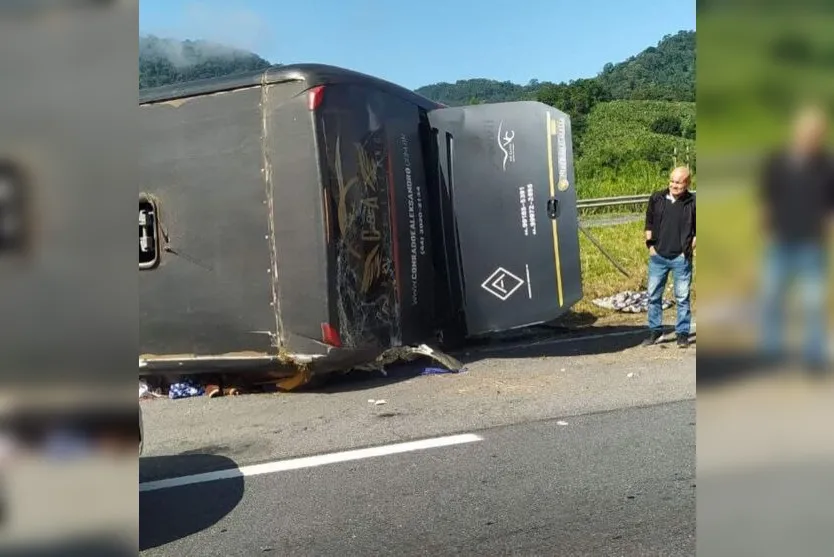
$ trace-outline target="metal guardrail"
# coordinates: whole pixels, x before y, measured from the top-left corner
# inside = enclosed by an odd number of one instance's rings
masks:
[[[650,195],[634,195],[630,196],[623,196],[602,198],[586,199],[577,200],[577,208],[581,209],[616,206],[647,203]]]
[[[613,197],[586,199],[581,199],[577,201],[577,209],[583,209],[605,207],[609,207],[647,203],[651,194],[641,194],[639,195],[619,196]]]

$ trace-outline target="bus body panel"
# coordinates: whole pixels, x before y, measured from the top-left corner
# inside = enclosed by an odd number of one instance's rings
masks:
[[[140,330],[140,351],[147,356],[170,355],[210,356],[243,352],[268,353],[275,350],[276,315],[272,306],[267,196],[263,168],[261,91],[258,87],[140,107],[140,195],[145,195],[156,203],[159,246],[158,267],[140,271],[139,286]]]
[[[567,115],[542,103],[532,102],[515,102],[440,109],[429,112],[429,118],[438,143],[440,170],[450,200],[458,252],[458,279],[462,289],[466,327],[468,335],[480,335],[552,321],[566,312],[582,298],[575,187],[573,176],[570,125]]]
[[[326,179],[332,243],[331,261],[335,264],[331,274],[339,332],[345,347],[373,346],[387,348],[425,341],[432,333],[432,269],[430,244],[426,230],[429,225],[427,209],[422,207],[426,186],[418,129],[420,119],[419,106],[380,90],[359,85],[344,84],[325,87],[317,118]]]
[[[322,344],[322,325],[331,321],[323,186],[319,171],[320,161],[316,145],[313,116],[309,108],[308,89],[304,81],[290,84],[266,85],[263,89],[263,116],[266,127],[263,140],[265,176],[272,194],[271,206],[272,224],[269,233],[274,243],[276,269],[274,287],[281,346],[292,353],[326,354],[328,348]]]

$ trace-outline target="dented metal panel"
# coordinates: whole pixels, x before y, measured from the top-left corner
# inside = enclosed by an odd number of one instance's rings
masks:
[[[267,186],[271,194],[270,212],[272,216],[271,233],[276,273],[272,286],[276,301],[277,315],[282,347],[292,353],[327,353],[328,349],[322,342],[321,325],[330,321],[327,273],[328,269],[325,233],[323,188],[319,174],[319,159],[314,137],[313,116],[308,107],[305,83],[297,82],[292,84],[266,85],[262,92],[264,133],[263,144]]]
[[[325,159],[324,168],[331,219],[331,250],[334,269],[331,278],[338,327],[345,347],[375,346],[382,349],[420,342],[431,336],[432,292],[432,268],[425,175],[418,130],[420,121],[419,106],[374,88],[351,85],[326,87],[318,120],[320,145]]]
[[[383,124],[363,89],[349,86],[336,86],[327,88],[318,121],[320,145],[325,161],[324,166],[329,212],[332,216],[330,228],[331,248],[334,267],[331,277],[334,293],[334,305],[340,336],[345,347],[378,346],[382,348],[400,344],[399,303],[396,290],[395,258],[389,194],[388,155],[389,149]]]
[[[201,356],[243,352],[270,353],[277,352],[277,330],[271,290],[273,270],[270,259],[268,199],[263,169],[261,92],[259,86],[227,93],[193,98],[184,103],[148,105],[141,108],[140,194],[148,194],[156,200],[161,249],[159,266],[139,273],[141,352],[152,354],[189,354]]]

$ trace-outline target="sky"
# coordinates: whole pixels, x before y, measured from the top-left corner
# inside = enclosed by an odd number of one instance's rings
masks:
[[[335,65],[374,75],[410,88],[438,82],[480,77],[525,84],[532,79],[559,82],[596,75],[608,61],[617,63],[657,43],[664,35],[695,29],[695,0],[421,0],[413,2],[390,0],[140,0],[140,33],[180,39],[204,39],[250,50],[273,63],[317,62]]]

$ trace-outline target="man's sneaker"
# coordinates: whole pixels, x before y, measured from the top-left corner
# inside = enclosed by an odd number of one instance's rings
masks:
[[[658,340],[662,337],[662,333],[658,331],[652,331],[647,338],[645,338],[641,344],[641,346],[651,346],[657,343]]]
[[[689,335],[687,334],[678,334],[677,337],[677,346],[680,348],[687,348],[690,344]]]

